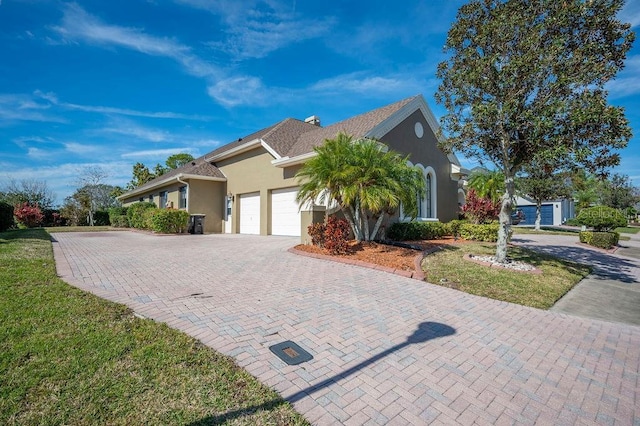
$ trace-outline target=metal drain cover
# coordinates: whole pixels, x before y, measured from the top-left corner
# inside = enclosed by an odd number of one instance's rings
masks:
[[[270,346],[269,349],[277,356],[285,362],[290,365],[296,365],[313,359],[313,356],[298,345],[291,341],[286,341],[284,342]]]

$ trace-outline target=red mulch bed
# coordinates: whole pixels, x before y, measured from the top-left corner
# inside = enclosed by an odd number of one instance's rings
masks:
[[[421,253],[416,250],[382,244],[374,242],[357,242],[353,240],[349,242],[349,247],[347,253],[342,255],[332,255],[336,257],[357,260],[390,268],[395,270],[414,271],[414,263],[416,256]],[[414,241],[407,241],[407,243],[421,247],[422,251],[431,251],[445,245],[457,245],[467,243],[463,240],[455,240],[451,238],[436,240]],[[325,250],[319,247],[311,245],[297,245],[295,249],[311,253],[327,255],[331,255]]]

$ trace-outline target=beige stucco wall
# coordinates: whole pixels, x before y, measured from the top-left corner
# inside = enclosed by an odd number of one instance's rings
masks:
[[[222,193],[223,199],[225,194],[229,193],[233,194],[234,199],[232,207],[232,222],[231,233],[239,233],[239,195],[256,192],[260,192],[260,235],[271,235],[271,190],[278,189],[296,187],[298,183],[294,177],[299,167],[279,168],[270,163],[275,158],[263,148],[260,147],[228,159],[214,163],[227,178],[226,192]]]
[[[190,214],[206,214],[204,232],[207,233],[218,233],[222,232],[223,216],[224,212],[223,208],[226,182],[199,180],[185,180],[188,184],[187,197],[187,207]],[[164,191],[168,192],[167,197],[170,206],[177,209],[179,205],[179,189],[186,184],[179,182],[174,182],[167,185],[122,201],[123,206],[129,206],[139,201],[142,196],[143,201],[148,201],[149,195],[153,194],[153,201],[158,207],[162,208],[166,206],[159,206],[160,192]]]
[[[200,180],[190,180],[188,192],[188,211],[192,214],[205,214],[205,220],[204,233],[222,233],[222,222],[224,211],[225,182],[221,182]]]
[[[421,111],[417,110],[380,139],[392,148],[404,155],[410,155],[409,159],[414,165],[419,163],[426,167],[431,166],[436,174],[437,195],[436,206],[436,216],[442,223],[458,218],[458,181],[451,178],[451,168],[449,158],[437,147],[437,139]],[[424,130],[422,138],[416,137],[415,128],[415,122],[420,122]]]

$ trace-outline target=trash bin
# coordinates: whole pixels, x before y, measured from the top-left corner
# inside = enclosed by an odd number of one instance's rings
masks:
[[[205,215],[201,214],[192,214],[189,219],[188,232],[191,234],[203,234],[204,230],[204,225]]]

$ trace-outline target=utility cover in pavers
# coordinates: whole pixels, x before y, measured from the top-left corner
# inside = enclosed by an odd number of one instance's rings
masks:
[[[313,356],[298,345],[291,341],[286,341],[284,342],[270,346],[269,349],[277,356],[285,362],[290,365],[296,365],[313,359]]]

